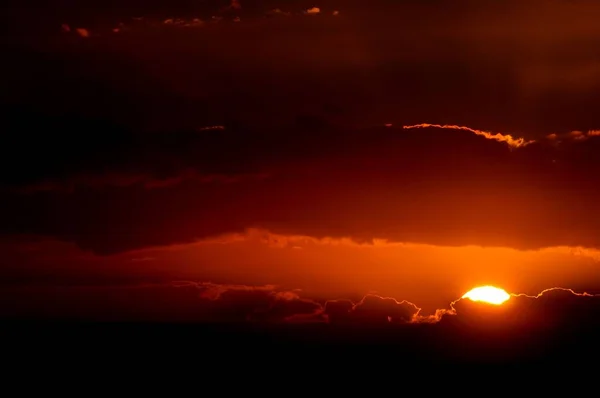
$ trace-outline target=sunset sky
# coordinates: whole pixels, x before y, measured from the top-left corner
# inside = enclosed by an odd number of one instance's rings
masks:
[[[105,10],[95,17],[66,10],[38,23],[15,4],[10,32],[2,41],[7,57],[1,73],[3,130],[0,139],[0,317],[184,320],[260,320],[325,322],[328,306],[376,303],[393,320],[397,305],[413,306],[424,319],[469,304],[459,298],[475,286],[494,285],[512,294],[536,295],[551,287],[564,287],[579,293],[600,294],[600,113],[596,109],[600,103],[600,5],[593,1],[499,2],[369,2],[369,7],[359,2],[254,2],[241,0],[240,22],[232,22],[218,3],[171,11],[156,6],[142,22],[138,12],[116,17]],[[190,27],[164,22],[176,19],[205,21]],[[561,289],[553,293],[573,299],[593,300]],[[276,7],[292,14],[260,17]],[[302,14],[314,5],[321,9],[317,15]],[[513,296],[511,302],[529,302],[525,296]],[[222,22],[211,22],[210,15],[224,15]]]

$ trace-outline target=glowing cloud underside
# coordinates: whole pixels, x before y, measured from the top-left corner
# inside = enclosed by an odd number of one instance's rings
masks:
[[[491,286],[483,286],[481,287],[477,287],[471,290],[462,296],[463,299],[469,299],[476,302],[484,302],[490,304],[496,305],[500,305],[510,299],[510,295],[502,289]]]

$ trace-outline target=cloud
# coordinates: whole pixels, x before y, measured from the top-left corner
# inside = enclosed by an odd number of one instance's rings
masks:
[[[474,134],[485,137],[485,138],[501,142],[505,142],[507,144],[511,147],[517,148],[526,146],[535,142],[534,140],[527,140],[523,138],[516,138],[509,134],[494,133],[478,130],[463,126],[451,125],[442,125],[434,124],[425,123],[421,124],[407,126],[403,126],[404,129],[427,128],[433,127],[436,128],[454,130],[461,130],[468,131]]]
[[[591,137],[596,137],[600,136],[600,130],[590,130],[586,132],[579,131],[575,130],[561,135],[554,133],[550,134],[545,138],[554,142],[571,141],[582,141],[586,140]]]
[[[438,314],[442,325],[447,325],[461,328],[502,330],[524,328],[537,330],[544,329],[551,331],[558,330],[588,328],[594,328],[600,325],[598,318],[600,314],[600,295],[585,293],[578,293],[568,288],[549,288],[536,295],[512,294],[510,299],[501,305],[497,306],[472,301],[468,299],[459,299],[451,304],[451,308]]]
[[[421,315],[417,305],[408,301],[368,294],[356,302],[346,299],[315,300],[296,290],[288,290],[272,285],[257,286],[218,284],[208,282],[176,281],[169,284],[160,284],[65,286],[12,286],[0,288],[0,296],[4,304],[0,306],[0,318],[41,319],[60,319],[154,321],[166,322],[178,321],[208,323],[240,323],[279,324],[320,323],[335,326],[370,327],[404,326],[416,328],[428,324],[440,330],[474,333],[481,331],[512,333],[516,330],[551,333],[600,327],[600,295],[575,292],[571,289],[557,288],[547,289],[536,295],[515,294],[505,303],[497,306],[458,298],[445,309],[439,309],[434,315]],[[18,306],[10,304],[19,302]]]
[[[210,283],[200,283],[183,281],[168,284],[154,283],[114,285],[75,285],[71,286],[47,285],[14,285],[0,287],[0,319],[76,319],[102,321],[152,321],[167,322],[234,323],[247,322],[278,323],[300,319],[324,322],[320,317],[322,305],[312,300],[300,297],[298,292],[279,289],[274,286],[221,285]]]
[[[273,285],[259,286],[233,285],[223,285],[211,283],[173,282],[174,287],[186,287],[193,286],[199,290],[199,297],[210,309],[212,321],[228,321],[232,322],[247,321],[280,322],[299,317],[313,318],[319,317],[322,311],[322,306],[313,300],[301,298],[297,292],[282,290]]]
[[[433,315],[422,315],[418,306],[410,302],[368,294],[357,303],[347,300],[329,300],[324,305],[323,312],[330,324],[378,325],[393,324],[438,324],[440,328],[477,331],[526,330],[544,330],[561,332],[570,329],[577,330],[583,328],[593,329],[600,326],[600,294],[579,293],[567,288],[548,288],[536,295],[518,294],[511,294],[511,298],[502,305],[493,305],[473,301],[466,298],[454,300],[447,309],[438,309]]]
[[[286,290],[274,285],[247,285],[223,284],[182,280],[169,283],[149,283],[109,285],[104,284],[80,285],[14,285],[0,287],[0,297],[5,304],[0,307],[0,318],[51,319],[75,319],[107,321],[121,320],[170,322],[175,321],[210,323],[259,323],[263,324],[284,323],[327,323],[335,325],[378,326],[389,324],[400,324],[423,323],[423,319],[415,321],[420,310],[415,304],[369,293],[356,302],[344,299],[319,301],[309,297],[304,297],[300,290]],[[19,302],[18,306],[9,304]]]
[[[262,174],[250,175],[240,175],[232,176],[215,174],[213,175],[199,175],[194,169],[183,169],[178,171],[176,175],[166,177],[162,177],[154,175],[134,174],[112,174],[108,173],[100,175],[74,175],[67,179],[61,179],[49,180],[19,188],[7,189],[11,192],[22,193],[31,193],[49,191],[61,191],[72,192],[79,187],[88,187],[94,189],[100,189],[114,187],[118,187],[139,186],[148,189],[158,189],[180,184],[190,181],[200,183],[227,184],[236,182],[247,179],[254,179],[259,180],[268,177]]]
[[[190,15],[182,15],[178,18],[168,17],[163,17],[125,18],[120,14],[114,17],[125,21],[119,23],[118,28],[110,25],[112,18],[106,18],[96,23],[100,26],[98,35],[107,35],[124,31],[130,32],[143,31],[149,28],[158,29],[161,25],[176,28],[200,27],[205,25],[204,20]],[[232,0],[229,5],[217,9],[205,4],[201,13],[206,16],[206,20],[215,23],[226,21],[241,22],[240,15],[249,20],[256,19],[257,15],[270,17],[279,16],[290,16],[317,15],[322,13],[320,7],[305,8],[296,8],[292,11],[283,11],[278,8],[270,9],[251,10],[257,6],[250,7],[251,11],[246,14],[241,4],[238,0]],[[79,28],[74,30],[76,34],[82,37],[90,37],[90,33],[88,29],[84,28]],[[61,32],[66,33],[71,33],[71,28],[67,23],[61,23],[60,28]],[[335,10],[330,12],[330,16],[339,16],[339,11]],[[174,15],[170,13],[165,14],[166,9],[162,9],[158,14],[167,15]],[[179,11],[174,14],[180,14]]]
[[[53,137],[40,139],[35,154],[43,169],[24,162],[25,151],[30,151],[27,135],[6,135],[8,151],[2,159],[1,178],[3,207],[0,211],[1,233],[45,235],[77,243],[80,247],[104,254],[162,245],[191,242],[231,233],[242,233],[249,228],[263,228],[276,234],[326,238],[347,238],[359,242],[387,241],[441,245],[473,245],[536,249],[555,246],[600,248],[600,219],[594,216],[599,196],[600,159],[596,155],[600,145],[599,136],[552,145],[540,141],[513,149],[497,134],[491,139],[465,128],[390,128],[308,130],[300,128],[252,133],[236,129],[140,135],[109,127],[89,131],[86,140],[98,140],[98,145],[85,147],[78,137],[69,148],[61,144],[71,141],[83,125],[69,122]]]
[[[369,294],[363,297],[361,301],[355,304],[348,300],[334,300],[326,302],[324,309],[324,314],[327,315],[329,322],[334,324],[343,323],[371,325],[379,325],[391,323],[411,323],[420,310],[416,305],[407,301],[397,301],[396,299]]]
[[[88,29],[82,28],[77,28],[76,31],[78,35],[84,38],[86,38],[90,37],[90,33]]]

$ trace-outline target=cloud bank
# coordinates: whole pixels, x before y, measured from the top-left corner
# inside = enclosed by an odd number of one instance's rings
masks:
[[[89,124],[57,119],[44,121],[53,133],[31,137],[22,128],[40,131],[31,120],[2,137],[1,194],[0,233],[46,235],[77,243],[81,247],[103,255],[151,246],[190,242],[259,227],[280,234],[353,239],[359,243],[382,239],[394,242],[423,243],[438,245],[476,245],[534,249],[557,246],[600,248],[600,220],[595,209],[599,200],[600,136],[588,134],[585,139],[551,138],[531,142],[463,127],[421,125],[417,128],[378,127],[367,129],[347,129],[305,124],[283,131],[247,131],[234,129],[176,132],[168,134],[137,134],[98,123],[92,131]],[[85,138],[79,133],[88,127]]]
[[[567,329],[595,328],[599,326],[600,295],[578,293],[566,288],[549,288],[536,295],[514,294],[503,305],[495,305],[459,298],[432,315],[424,315],[416,304],[374,294],[368,294],[358,301],[343,299],[324,300],[307,297],[299,290],[286,290],[276,286],[225,285],[187,281],[176,281],[167,285],[155,284],[124,286],[37,287],[33,286],[4,288],[0,289],[0,295],[5,299],[1,308],[2,319],[49,319],[61,320],[192,322],[196,323],[309,324],[317,323],[348,327],[368,327],[436,325],[440,327],[471,332],[483,331],[532,330],[563,331]],[[18,308],[9,304],[20,301]]]

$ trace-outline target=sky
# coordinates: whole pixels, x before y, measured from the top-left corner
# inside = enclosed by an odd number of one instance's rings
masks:
[[[190,10],[153,8],[147,16],[122,10],[123,15],[58,12],[36,25],[15,5],[11,28],[2,43],[8,56],[3,68],[2,117],[5,128],[0,138],[0,314],[4,317],[226,321],[328,322],[341,307],[343,314],[369,312],[361,320],[434,322],[449,314],[476,312],[461,296],[477,285],[495,285],[515,295],[510,301],[527,313],[546,307],[531,305],[532,300],[547,303],[557,298],[597,311],[593,295],[600,292],[600,217],[596,210],[600,195],[600,117],[593,104],[600,103],[600,59],[598,52],[600,6],[592,2],[508,2],[493,6],[491,2],[371,3],[260,3],[242,2],[240,11],[199,4]],[[319,13],[304,15],[309,7],[319,7]],[[277,6],[281,12],[260,17]]]

